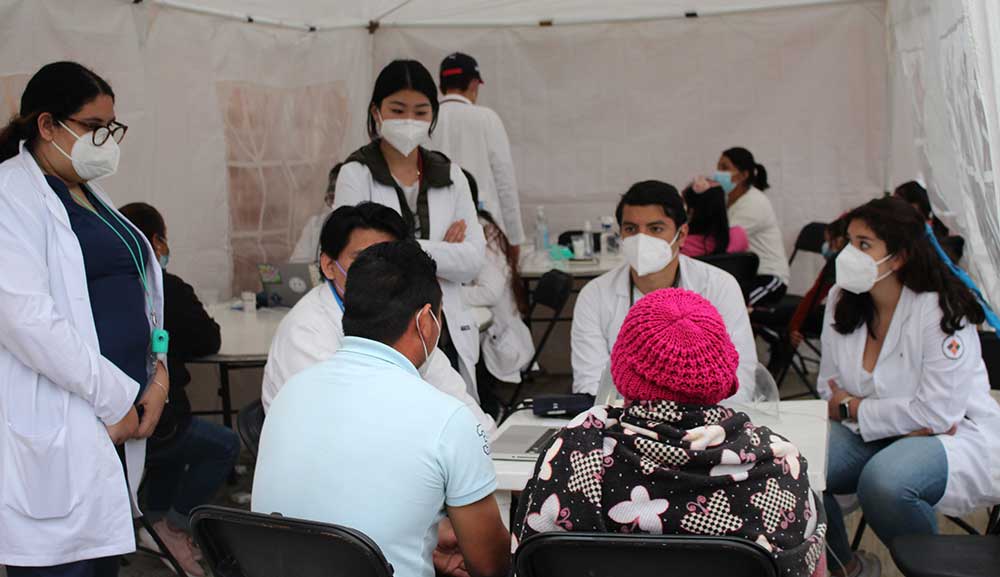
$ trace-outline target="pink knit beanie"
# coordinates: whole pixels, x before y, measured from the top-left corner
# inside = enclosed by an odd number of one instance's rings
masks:
[[[684,289],[668,288],[652,292],[634,304],[625,319],[611,354],[611,373],[618,391],[628,400],[667,400],[688,404],[713,405],[735,394],[738,388],[737,371],[739,356],[728,335],[724,321],[711,303],[698,294]]]

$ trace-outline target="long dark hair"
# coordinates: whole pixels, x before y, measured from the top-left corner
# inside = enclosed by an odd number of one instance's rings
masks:
[[[520,276],[518,260],[506,235],[497,224],[492,215],[487,210],[478,210],[478,216],[487,222],[484,231],[487,244],[505,256],[510,272],[510,280],[516,306],[521,314],[527,314],[529,303],[528,295]]]
[[[974,324],[982,323],[985,319],[984,311],[970,290],[942,262],[928,240],[925,225],[918,212],[903,200],[893,197],[875,199],[851,211],[845,218],[848,223],[858,220],[864,222],[887,247],[888,253],[903,257],[906,261],[896,273],[901,283],[916,293],[937,292],[942,313],[941,330],[950,335],[963,327],[963,319]],[[873,335],[872,324],[875,313],[874,304],[869,293],[858,294],[842,291],[836,306],[834,327],[840,334],[850,334],[864,324]]]
[[[379,109],[384,99],[389,96],[403,90],[413,90],[427,96],[432,108],[432,117],[430,132],[434,130],[438,118],[439,106],[437,88],[430,72],[419,62],[415,60],[394,60],[383,68],[376,79],[371,100],[368,107],[367,114],[368,119],[367,128],[369,136],[374,141],[378,136],[378,128],[377,123],[371,111],[373,107]]]
[[[55,121],[64,121],[80,110],[84,106],[100,95],[106,95],[114,99],[114,94],[109,84],[94,72],[75,62],[63,61],[48,64],[39,69],[29,81],[21,97],[20,110],[0,132],[0,163],[19,154],[19,141],[27,141],[27,148],[33,151],[39,137],[38,118],[43,113],[50,113]]]
[[[697,193],[689,186],[684,190],[683,195],[689,214],[689,234],[702,235],[713,239],[714,245],[710,254],[723,254],[727,252],[730,238],[730,229],[728,219],[725,193],[721,187],[713,187],[701,193]]]
[[[762,191],[766,190],[771,187],[768,182],[768,175],[765,167],[761,164],[757,163],[752,153],[744,147],[734,147],[722,152],[738,170],[749,174],[748,184]]]

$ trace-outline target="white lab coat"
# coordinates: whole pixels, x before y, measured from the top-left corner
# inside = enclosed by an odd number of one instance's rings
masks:
[[[937,292],[916,293],[904,287],[870,381],[863,378],[862,362],[867,330],[864,326],[845,336],[833,329],[833,315],[841,290],[836,286],[829,293],[822,335],[822,356],[817,385],[822,398],[829,399],[831,394],[828,382],[832,379],[849,394],[866,399],[860,406],[858,422],[862,438],[867,442],[904,435],[926,427],[939,434],[958,424],[956,435],[939,435],[948,459],[948,480],[944,496],[935,508],[945,514],[961,516],[979,507],[1000,503],[1000,408],[989,394],[990,387],[976,328],[968,324],[952,336],[940,329],[941,312]],[[957,340],[959,354],[946,349]]]
[[[287,381],[300,372],[330,358],[339,348],[344,337],[342,325],[343,313],[334,297],[329,284],[325,283],[315,287],[294,306],[280,324],[272,341],[264,371],[261,398],[265,411]],[[462,401],[489,433],[495,430],[495,422],[483,412],[475,400],[467,393],[465,381],[452,367],[443,353],[435,349],[431,356],[425,378],[434,387]]]
[[[23,566],[48,566],[127,553],[135,549],[129,493],[119,458],[104,426],[119,422],[132,407],[140,386],[101,354],[88,294],[82,251],[63,204],[49,186],[35,160],[22,146],[20,154],[0,165],[0,259],[6,270],[0,277],[0,506],[0,564]],[[129,483],[134,494],[141,478],[145,453],[145,441],[126,442]],[[156,258],[148,258],[147,272],[158,323],[162,329],[162,277]],[[115,206],[97,185],[89,187],[110,209]],[[135,237],[147,240],[138,230]]]
[[[317,262],[322,229],[327,219],[331,215],[332,210],[325,210],[324,212],[313,216],[308,220],[304,227],[289,259],[289,263],[304,263],[309,264]]]
[[[629,282],[630,266],[626,263],[588,283],[580,292],[574,309],[571,336],[573,383],[573,392],[596,395],[602,374],[610,361],[611,351],[630,307]],[[728,333],[739,355],[738,375],[739,389],[732,399],[738,401],[750,401],[755,387],[754,377],[757,364],[756,346],[742,292],[737,282],[729,273],[706,263],[680,255],[678,259],[680,275],[679,287],[698,293],[713,304],[726,324]]]
[[[534,355],[535,349],[531,333],[519,314],[511,285],[510,269],[505,256],[488,243],[485,261],[478,277],[473,282],[463,286],[463,298],[468,305],[486,307],[492,311],[493,322],[481,336],[482,353],[486,367],[494,377],[503,382],[516,383],[521,382],[521,372]]]
[[[499,116],[492,109],[474,104],[461,95],[453,94],[442,97],[437,125],[431,138],[431,148],[439,150],[472,174],[477,182],[479,199],[495,219],[512,244],[519,245],[525,242],[517,182],[507,133]]]
[[[475,381],[475,367],[479,358],[479,344],[478,327],[474,316],[461,297],[461,283],[476,279],[484,260],[485,240],[470,193],[467,180],[457,164],[451,163],[450,170],[451,186],[440,188],[430,188],[427,193],[430,225],[429,240],[419,240],[420,245],[436,261],[438,278],[443,294],[443,311],[447,320],[447,327],[460,359],[460,372],[467,384],[467,389],[473,398],[478,399]],[[352,206],[364,201],[371,201],[401,211],[395,189],[375,181],[367,167],[357,162],[348,162],[342,166],[336,185],[335,207]],[[451,224],[462,219],[466,224],[465,240],[460,243],[443,242],[443,238]]]

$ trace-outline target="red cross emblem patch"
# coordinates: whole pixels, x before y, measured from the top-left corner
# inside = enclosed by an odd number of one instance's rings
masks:
[[[960,359],[964,353],[964,344],[961,338],[957,335],[952,335],[945,338],[942,345],[942,351],[945,357],[952,360]]]

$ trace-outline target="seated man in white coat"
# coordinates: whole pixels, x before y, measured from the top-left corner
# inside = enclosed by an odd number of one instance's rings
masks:
[[[348,271],[357,255],[373,244],[404,239],[408,237],[406,224],[397,212],[382,205],[366,202],[354,206],[343,206],[334,211],[323,228],[320,240],[321,251],[320,264],[326,282],[314,288],[300,300],[282,321],[272,342],[264,372],[261,398],[266,412],[280,390],[290,378],[302,371],[330,358],[340,347],[343,337],[343,296]],[[421,368],[421,376],[434,386],[465,403],[483,427],[491,433],[496,425],[479,407],[467,391],[465,382],[451,366],[443,353],[436,348],[426,365]]]
[[[736,401],[749,400],[753,393],[755,368],[757,364],[756,347],[742,291],[734,277],[719,268],[679,254],[687,236],[687,216],[682,198],[675,187],[663,182],[650,180],[635,184],[622,197],[615,211],[628,262],[588,283],[581,291],[574,309],[571,335],[573,392],[595,395],[602,375],[610,360],[610,354],[626,315],[632,304],[647,294],[659,289],[677,287],[693,291],[710,301],[719,312],[739,355],[738,379],[740,384],[739,391],[731,398]]]

